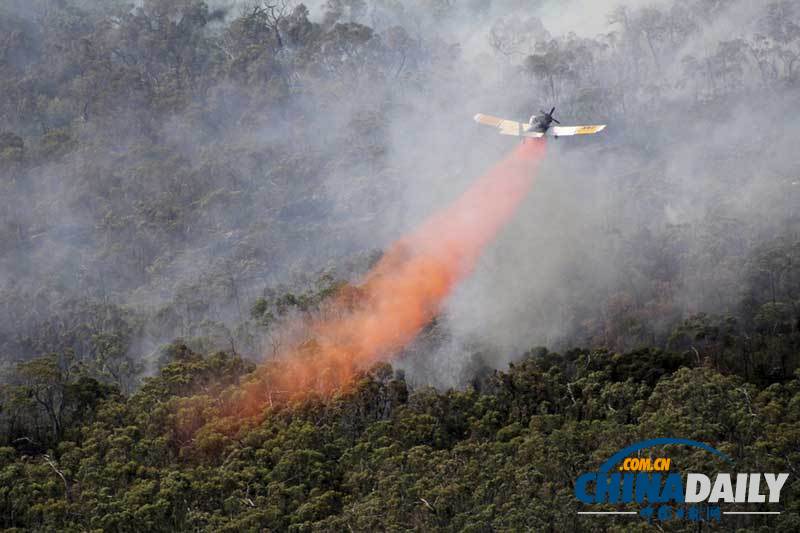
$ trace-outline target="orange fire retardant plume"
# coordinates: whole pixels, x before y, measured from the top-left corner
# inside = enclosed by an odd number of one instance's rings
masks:
[[[481,253],[513,215],[533,183],[536,168],[544,153],[544,142],[527,140],[476,181],[454,202],[433,215],[412,232],[393,244],[358,286],[342,289],[325,304],[320,316],[304,326],[304,342],[296,344],[274,359],[262,364],[244,386],[238,410],[242,413],[255,414],[273,401],[297,398],[312,392],[324,395],[350,386],[355,375],[379,361],[389,359],[411,341],[440,311],[444,301],[457,285],[471,273]]]

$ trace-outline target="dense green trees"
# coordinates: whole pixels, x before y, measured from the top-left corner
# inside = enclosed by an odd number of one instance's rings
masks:
[[[313,398],[291,405],[275,405],[257,419],[242,419],[224,407],[250,366],[237,357],[221,353],[204,358],[176,344],[166,366],[129,399],[81,378],[69,378],[69,425],[60,436],[34,444],[20,437],[0,448],[0,523],[7,528],[128,531],[225,530],[366,530],[411,529],[455,531],[599,529],[645,527],[640,518],[626,517],[602,524],[577,516],[578,504],[571,491],[574,478],[635,439],[678,435],[707,442],[733,456],[742,470],[794,472],[798,466],[800,378],[760,387],[678,355],[652,350],[619,354],[578,350],[562,355],[537,350],[505,372],[495,372],[476,384],[480,390],[437,392],[431,389],[413,390],[387,366],[378,366],[362,378],[351,391],[323,401]],[[782,497],[781,517],[739,519],[738,526],[784,531],[795,528],[799,482],[791,477]],[[46,359],[23,370],[64,394],[63,378]],[[707,456],[672,447],[669,456],[683,468],[707,468]],[[671,524],[675,531],[695,526]],[[737,519],[726,516],[727,528]]]

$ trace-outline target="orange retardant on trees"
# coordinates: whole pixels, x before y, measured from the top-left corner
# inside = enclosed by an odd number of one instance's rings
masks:
[[[413,339],[440,311],[444,301],[456,286],[471,273],[481,253],[513,215],[533,183],[536,167],[544,152],[544,141],[529,141],[522,144],[475,182],[453,203],[433,215],[416,229],[393,245],[357,287],[342,290],[325,304],[319,318],[305,325],[304,341],[287,350],[275,360],[263,363],[244,386],[237,410],[241,413],[255,414],[274,401],[298,398],[309,393],[328,394],[352,384],[355,375],[379,361],[389,359]]]

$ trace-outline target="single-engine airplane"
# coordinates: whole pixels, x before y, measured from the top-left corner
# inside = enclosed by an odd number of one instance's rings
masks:
[[[525,138],[540,138],[545,136],[557,138],[562,136],[583,135],[595,134],[603,130],[607,125],[561,126],[559,121],[553,117],[555,106],[548,112],[540,111],[541,114],[531,116],[527,124],[480,113],[474,116],[474,120],[481,124],[495,127],[500,134],[521,137],[524,143]],[[559,125],[554,127],[553,123]]]

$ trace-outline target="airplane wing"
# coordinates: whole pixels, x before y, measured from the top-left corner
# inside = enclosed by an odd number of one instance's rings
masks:
[[[530,125],[489,115],[479,113],[474,116],[474,120],[481,124],[491,126],[497,129],[499,133],[503,135],[518,136],[533,138],[542,137],[544,134],[540,132],[530,131]]]
[[[603,130],[607,125],[584,125],[582,126],[553,126],[548,130],[547,135],[556,137],[559,136],[588,135],[597,133]]]

